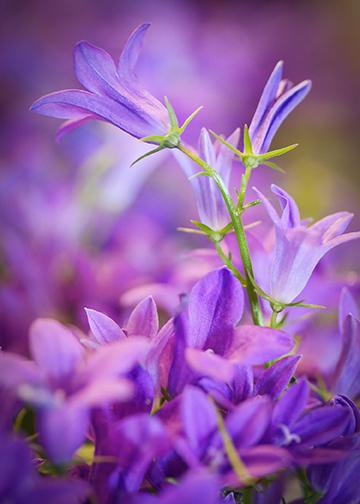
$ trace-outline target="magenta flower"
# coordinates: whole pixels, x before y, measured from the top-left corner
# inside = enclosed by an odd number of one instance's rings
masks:
[[[31,405],[37,412],[37,419],[40,438],[50,458],[57,464],[68,462],[84,440],[89,424],[90,414],[93,408],[129,399],[134,391],[131,382],[123,377],[146,353],[148,348],[145,338],[140,338],[114,343],[100,349],[95,353],[87,355],[84,348],[70,330],[55,321],[48,319],[39,319],[33,323],[30,332],[30,349],[33,360],[29,360],[12,353],[0,353],[0,364],[2,371],[0,378],[0,384],[14,393],[18,398]]]
[[[283,69],[283,62],[281,61],[276,65],[265,86],[249,128],[249,133],[254,153],[259,154],[266,152],[269,148],[273,138],[282,123],[286,118],[305,97],[311,89],[311,81],[306,80],[293,87],[291,82],[286,79],[282,79]]]
[[[225,227],[229,222],[229,215],[224,201],[218,188],[215,183],[210,177],[201,176],[191,178],[191,182],[194,192],[201,222],[214,231],[219,231]],[[235,154],[217,139],[213,144],[206,129],[203,127],[200,137],[200,143],[199,156],[207,163],[219,173],[227,187],[229,186],[232,163]],[[195,175],[199,171],[199,167],[181,152],[175,151],[174,153],[185,173],[187,177],[191,177]],[[227,142],[236,147],[239,141],[240,131],[241,130],[237,129],[227,138]]]
[[[145,32],[149,28],[150,24],[142,24],[131,34],[122,52],[117,66],[110,55],[106,51],[84,41],[78,43],[74,49],[74,58],[75,72],[78,80],[85,90],[70,89],[48,94],[35,101],[31,108],[35,112],[49,116],[67,120],[60,128],[58,136],[91,119],[103,120],[116,126],[137,138],[157,135],[164,136],[168,132],[170,125],[167,109],[141,85],[135,73],[135,68]]]
[[[353,214],[346,212],[339,212],[328,216],[309,226],[301,220],[299,210],[293,198],[281,188],[273,184],[271,187],[272,191],[278,198],[282,211],[280,216],[266,197],[259,190],[255,190],[262,200],[269,216],[275,226],[276,242],[271,261],[269,276],[269,295],[278,302],[286,304],[292,302],[302,291],[308,282],[314,269],[325,254],[336,246],[354,239],[360,238],[360,232],[352,232],[343,234],[353,218]]]

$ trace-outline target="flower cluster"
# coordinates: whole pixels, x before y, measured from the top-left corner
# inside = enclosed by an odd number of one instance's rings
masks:
[[[96,309],[85,308],[89,332],[49,319],[34,320],[29,333],[30,358],[9,352],[0,353],[2,411],[0,419],[1,463],[0,502],[72,503],[93,501],[104,504],[156,502],[192,504],[199,498],[210,504],[246,502],[280,502],[300,496],[288,496],[288,481],[298,479],[304,503],[359,502],[360,494],[355,475],[360,468],[360,414],[356,402],[360,395],[358,353],[360,345],[360,320],[355,300],[343,281],[339,283],[338,325],[334,329],[338,353],[334,361],[319,371],[311,366],[301,335],[317,329],[316,311],[324,309],[301,298],[314,278],[314,271],[325,254],[338,245],[360,237],[360,232],[345,233],[353,215],[342,211],[312,223],[301,219],[297,204],[287,192],[274,184],[271,189],[280,202],[280,215],[262,192],[253,189],[259,199],[247,201],[249,180],[253,170],[261,166],[280,168],[271,160],[292,150],[295,146],[269,151],[272,138],[289,113],[300,103],[310,89],[309,80],[294,86],[282,77],[283,63],[277,64],[266,85],[249,128],[244,127],[241,147],[239,128],[226,138],[202,128],[198,150],[186,145],[181,138],[194,113],[180,126],[174,109],[166,98],[164,105],[144,89],[133,71],[147,24],[134,31],[122,52],[118,67],[106,52],[83,41],[74,48],[77,79],[87,90],[67,90],[41,97],[32,107],[37,112],[66,119],[60,134],[92,118],[109,122],[137,138],[156,145],[155,151],[170,148],[191,181],[201,219],[182,231],[204,235],[214,246],[222,265],[209,261],[208,272],[179,297],[173,315],[165,322],[152,296],[143,297],[122,324]],[[262,203],[272,223],[269,235],[260,243],[250,236],[242,218],[249,209]],[[241,186],[233,197],[230,188],[232,162],[236,160],[242,171]],[[163,289],[163,297],[176,289],[174,285]],[[309,294],[317,295],[316,282]]]

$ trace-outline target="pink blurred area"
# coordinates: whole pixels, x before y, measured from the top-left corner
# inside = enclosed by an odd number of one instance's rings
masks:
[[[218,262],[210,253],[190,255],[192,250],[207,245],[201,239],[176,232],[178,226],[187,226],[196,213],[193,196],[185,178],[170,155],[157,155],[130,170],[130,163],[148,148],[111,127],[93,123],[72,132],[57,145],[54,139],[58,121],[34,115],[28,110],[31,103],[43,94],[63,88],[78,87],[72,67],[72,48],[78,40],[85,39],[104,48],[116,58],[131,29],[145,21],[152,22],[137,72],[157,97],[168,96],[182,119],[200,105],[205,107],[187,132],[187,140],[195,144],[202,125],[221,133],[229,133],[238,126],[250,121],[263,85],[276,62],[283,58],[287,77],[296,82],[308,78],[313,79],[313,92],[286,123],[275,140],[275,147],[300,142],[300,147],[281,162],[287,173],[286,178],[263,171],[255,175],[254,183],[266,189],[270,181],[281,183],[297,198],[304,215],[318,217],[336,210],[349,210],[359,214],[358,125],[358,83],[360,74],[356,45],[359,2],[285,1],[156,1],[64,0],[60,2],[3,0],[0,5],[0,115],[0,339],[2,347],[26,351],[25,335],[32,320],[39,316],[51,316],[86,327],[83,306],[96,308],[120,319],[125,317],[130,304],[136,301],[136,292],[149,293],[155,289],[166,315],[175,306],[177,297]],[[341,262],[356,271],[357,250],[349,245],[341,254]],[[359,227],[360,219],[357,215],[353,223]],[[171,286],[162,292],[158,285]]]

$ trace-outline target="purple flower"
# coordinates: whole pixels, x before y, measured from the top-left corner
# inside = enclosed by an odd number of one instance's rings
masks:
[[[33,323],[30,332],[30,348],[33,362],[11,353],[0,354],[1,375],[0,384],[11,391],[21,399],[32,406],[37,412],[37,422],[41,441],[52,461],[58,464],[69,462],[74,453],[83,441],[88,429],[90,412],[93,408],[128,399],[133,391],[132,383],[120,376],[130,371],[141,358],[145,357],[148,347],[145,339],[141,338],[113,343],[89,355],[78,341],[71,331],[57,322],[49,319],[39,319]]]
[[[53,479],[40,477],[35,468],[35,455],[31,453],[27,443],[21,439],[11,437],[0,432],[0,500],[2,503],[9,502],[20,504],[36,503],[37,504],[47,504],[50,502],[56,504],[76,504],[84,501],[89,494],[89,488],[85,482],[78,480],[54,478]]]
[[[219,231],[225,227],[229,222],[229,215],[226,206],[218,188],[213,180],[206,176],[192,177],[191,182],[194,192],[201,222],[214,231]],[[199,156],[220,174],[226,186],[229,186],[232,163],[235,154],[217,139],[213,144],[207,130],[203,127],[200,137],[200,143]],[[199,172],[199,167],[181,152],[175,150],[174,154],[184,171],[187,177],[191,177]],[[236,147],[239,141],[240,131],[241,130],[237,129],[227,138],[227,142]]]
[[[163,136],[167,134],[170,127],[167,109],[141,85],[135,73],[135,68],[145,32],[149,28],[150,24],[142,24],[131,34],[122,52],[117,67],[109,54],[102,49],[84,41],[80,42],[75,46],[74,53],[75,72],[78,80],[86,90],[72,89],[51,93],[40,98],[32,105],[31,110],[46,115],[67,120],[61,127],[58,134],[62,134],[75,127],[91,119],[99,119],[113,124],[136,138],[140,138],[156,135]]]
[[[208,376],[224,382],[229,382],[233,379],[237,364],[258,365],[279,357],[289,352],[294,344],[291,337],[282,331],[269,328],[249,325],[236,326],[243,314],[244,296],[242,287],[229,271],[224,267],[208,274],[195,285],[190,293],[187,305],[180,315],[176,317],[174,322],[175,332],[173,336],[172,361],[169,372],[168,388],[171,396],[181,391],[185,384],[197,377]]]
[[[269,148],[273,138],[282,123],[297,105],[303,100],[310,90],[311,86],[311,82],[306,80],[293,87],[291,82],[286,79],[282,79],[283,69],[283,62],[281,61],[276,65],[265,86],[258,105],[249,128],[249,133],[254,153],[259,154],[266,152]]]
[[[275,300],[281,303],[291,303],[302,291],[308,282],[313,271],[321,259],[328,251],[341,244],[360,237],[360,232],[354,232],[343,234],[352,219],[353,214],[346,212],[339,212],[328,216],[309,226],[301,221],[299,210],[293,198],[281,188],[273,184],[271,187],[272,191],[278,198],[282,211],[280,216],[269,201],[259,190],[255,189],[265,205],[267,212],[275,227],[276,241],[270,265],[269,280],[263,279],[269,282],[269,295]]]

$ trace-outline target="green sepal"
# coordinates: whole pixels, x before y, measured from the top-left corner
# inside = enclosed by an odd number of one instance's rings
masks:
[[[179,125],[177,117],[174,110],[167,97],[165,95],[164,99],[165,103],[169,116],[171,128],[171,130],[175,130],[179,129]]]
[[[194,118],[203,108],[203,106],[200,106],[193,112],[187,118],[179,129],[180,134],[182,134],[190,123]]]
[[[280,167],[280,166],[273,162],[269,161],[266,161],[262,163],[262,164],[271,168],[274,170],[283,174],[286,173],[285,170]]]
[[[252,155],[254,154],[253,150],[249,133],[247,124],[244,127],[243,139],[244,137],[244,146],[245,154],[248,155]]]
[[[191,234],[196,234],[206,236],[207,234],[207,233],[197,229],[183,227],[179,227],[178,226],[177,231],[186,233]]]
[[[292,144],[292,145],[282,148],[267,152],[268,153],[261,154],[257,156],[260,160],[265,160],[280,156],[295,149],[300,144]]]
[[[139,162],[147,157],[164,149],[166,147],[160,146],[148,152],[141,156],[131,163],[130,167],[132,167]]]
[[[188,178],[189,182],[190,181],[199,176],[210,176],[210,174],[204,171],[199,171],[201,172],[198,172],[194,174],[189,177]]]
[[[233,152],[241,159],[244,157],[244,153],[239,150],[232,145],[231,143],[227,142],[224,138],[219,135],[217,135],[214,131],[210,130],[209,130],[212,135],[223,144],[226,146]]]
[[[164,141],[164,137],[163,136],[155,135],[153,136],[149,136],[140,138],[140,140],[144,142],[148,142],[160,145],[162,145]]]

